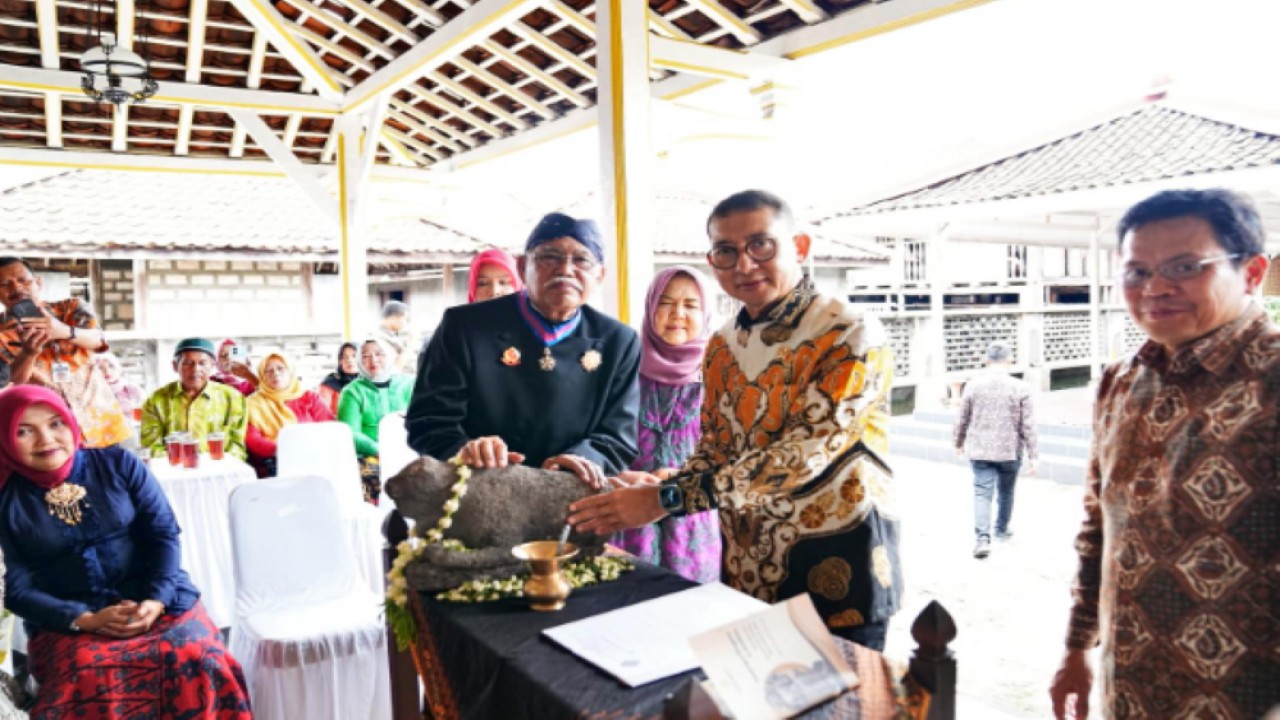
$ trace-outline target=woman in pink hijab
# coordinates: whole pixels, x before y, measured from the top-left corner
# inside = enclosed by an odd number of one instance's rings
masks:
[[[504,250],[493,248],[479,253],[472,261],[468,278],[468,304],[519,292],[524,288],[515,260]]]
[[[705,348],[712,333],[712,307],[715,296],[712,286],[700,272],[685,265],[658,272],[648,291],[642,334],[642,356],[640,366],[639,455],[630,469],[650,473],[665,480],[673,476],[696,447],[700,434],[700,413],[703,396],[701,365]],[[618,546],[644,560],[672,570],[695,582],[719,581],[721,554],[720,522],[716,511],[706,511],[682,517],[668,518],[639,529],[622,531],[613,540]]]

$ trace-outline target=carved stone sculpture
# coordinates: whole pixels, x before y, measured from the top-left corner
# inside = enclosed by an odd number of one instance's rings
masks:
[[[470,580],[504,578],[527,571],[525,564],[511,556],[512,547],[531,540],[556,539],[563,528],[569,504],[593,492],[571,473],[515,465],[500,469],[472,470],[467,491],[444,536],[462,542],[467,551],[448,550],[438,545],[429,546],[420,557],[406,568],[405,577],[411,588],[425,593],[450,589]],[[403,515],[424,531],[437,525],[457,477],[457,467],[425,456],[412,463],[385,484],[385,490]],[[579,557],[598,555],[603,551],[605,538],[591,534],[573,533],[569,540],[580,548]]]

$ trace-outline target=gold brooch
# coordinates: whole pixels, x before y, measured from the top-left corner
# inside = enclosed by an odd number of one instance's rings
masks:
[[[514,367],[519,365],[521,360],[520,352],[514,347],[509,347],[502,353],[501,362],[508,367]]]
[[[544,352],[539,361],[540,369],[547,372],[553,371],[556,366],[556,361],[552,355],[549,347],[544,347]]]
[[[580,361],[582,367],[588,372],[593,372],[599,368],[602,362],[602,355],[596,350],[592,349],[587,351],[582,357]]]
[[[82,518],[81,502],[85,497],[87,493],[84,487],[71,483],[64,483],[47,491],[44,498],[50,514],[72,526],[79,524]]]

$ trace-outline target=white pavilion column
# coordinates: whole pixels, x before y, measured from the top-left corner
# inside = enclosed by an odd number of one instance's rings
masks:
[[[606,261],[611,282],[606,282],[605,303],[622,322],[639,327],[648,283],[654,274],[654,260],[652,243],[652,161],[650,123],[648,3],[631,0],[599,0],[596,5],[598,96],[602,196],[604,201],[602,231],[606,238]]]
[[[339,262],[341,275],[343,334],[346,339],[359,340],[371,326],[368,298],[368,224],[360,216],[358,200],[362,183],[363,171],[362,123],[359,115],[349,114],[338,118],[337,152],[340,247]]]

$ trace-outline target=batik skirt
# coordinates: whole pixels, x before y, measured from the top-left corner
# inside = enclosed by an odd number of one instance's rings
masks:
[[[29,643],[30,669],[40,686],[30,717],[34,720],[59,720],[66,717],[87,720],[140,720],[185,719],[248,720],[252,718],[247,686],[240,664],[226,651],[217,628],[199,604],[181,615],[162,615],[147,633],[128,639],[115,639],[91,633],[38,632]]]

